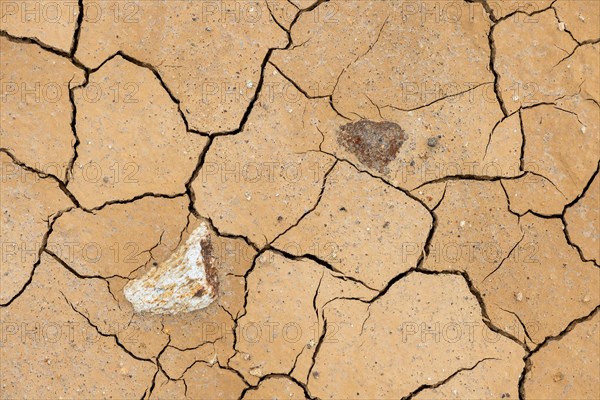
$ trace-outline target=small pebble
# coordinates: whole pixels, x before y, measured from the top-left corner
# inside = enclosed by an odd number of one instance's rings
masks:
[[[515,294],[515,299],[520,302],[523,300],[523,294],[520,292],[519,292]]]
[[[559,381],[563,380],[564,376],[563,373],[559,372],[558,372],[553,376],[553,380],[556,382],[560,382]]]
[[[437,146],[439,138],[436,136],[432,137],[430,137],[427,142],[427,144],[429,147],[433,147]]]
[[[589,294],[587,294],[583,297],[582,302],[587,303],[589,303],[591,300]]]

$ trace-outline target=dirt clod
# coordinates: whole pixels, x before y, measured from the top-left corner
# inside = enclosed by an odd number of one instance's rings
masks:
[[[408,137],[404,130],[396,123],[387,121],[379,122],[363,120],[340,126],[337,139],[338,143],[356,156],[361,163],[382,173],[390,162],[395,159],[400,148]]]

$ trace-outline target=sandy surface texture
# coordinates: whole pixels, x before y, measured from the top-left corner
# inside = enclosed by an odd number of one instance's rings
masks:
[[[0,0],[0,399],[312,399],[475,399],[599,399],[600,390],[600,1],[596,0]]]

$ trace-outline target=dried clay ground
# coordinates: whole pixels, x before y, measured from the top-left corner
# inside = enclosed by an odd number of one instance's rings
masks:
[[[597,0],[413,0],[391,1],[342,0],[194,1],[1,1],[0,20],[1,146],[0,398],[4,399],[596,399],[600,398],[600,230],[599,226],[600,176],[600,6]],[[206,309],[174,314],[135,313],[123,287],[162,264],[202,223],[208,226],[219,295]]]

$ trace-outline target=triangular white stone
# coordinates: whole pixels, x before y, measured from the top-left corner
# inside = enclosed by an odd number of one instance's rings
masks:
[[[218,280],[215,268],[213,264],[212,250],[209,228],[203,223],[193,231],[184,244],[178,247],[168,260],[156,266],[143,276],[128,283],[124,288],[124,294],[128,301],[131,302],[136,312],[149,312],[159,314],[176,314],[182,312],[189,312],[205,308],[214,301],[218,293]]]

